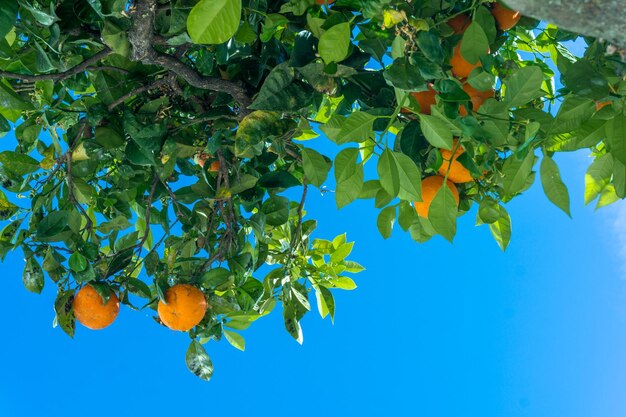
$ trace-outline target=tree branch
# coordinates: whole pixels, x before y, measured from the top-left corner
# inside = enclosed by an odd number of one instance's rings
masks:
[[[42,74],[34,75],[14,73],[5,71],[0,71],[0,78],[16,79],[28,83],[34,83],[34,82],[47,80],[60,81],[83,72],[88,69],[92,70],[95,68],[90,68],[92,64],[94,64],[112,53],[112,51],[107,46],[104,49],[89,58],[86,59],[81,63],[66,71],[58,73]],[[108,70],[113,67],[107,67]]]
[[[624,6],[624,0],[603,0],[599,1],[579,0],[506,0],[507,6],[520,11],[523,15],[550,22],[562,28],[573,32],[604,39],[622,48],[626,48],[626,14]]]
[[[156,0],[135,0],[134,23],[128,35],[132,48],[131,60],[150,65],[157,65],[167,69],[184,79],[190,85],[200,89],[226,93],[238,102],[241,107],[240,115],[245,115],[249,113],[247,108],[252,103],[241,83],[210,77],[203,76],[174,57],[170,55],[158,52],[153,47],[155,36],[153,28],[156,6]]]
[[[167,85],[172,81],[170,78],[162,78],[157,80],[156,80],[149,84],[141,86],[133,90],[113,101],[108,107],[110,111],[114,109],[119,105],[128,99],[134,96],[138,95],[151,89],[158,88],[162,86]]]

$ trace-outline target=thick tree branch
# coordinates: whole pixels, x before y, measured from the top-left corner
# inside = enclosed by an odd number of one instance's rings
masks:
[[[88,70],[93,70],[98,67],[92,68],[90,67],[113,52],[107,47],[105,48],[76,66],[66,71],[58,73],[42,74],[34,75],[14,73],[5,71],[0,71],[0,78],[16,79],[28,83],[47,80],[60,81]],[[107,66],[106,69],[110,69],[114,67]]]
[[[226,93],[235,99],[241,107],[241,112],[243,116],[248,113],[247,107],[252,103],[241,83],[203,76],[174,57],[170,55],[158,52],[153,47],[155,36],[153,28],[156,6],[156,0],[135,0],[135,6],[133,27],[129,32],[129,40],[132,46],[132,52],[131,59],[145,64],[161,66],[178,75],[192,86],[200,89]]]
[[[524,15],[543,20],[553,23],[562,28],[573,32],[604,39],[621,48],[626,48],[626,10],[624,0],[506,0],[507,6],[519,11]]]

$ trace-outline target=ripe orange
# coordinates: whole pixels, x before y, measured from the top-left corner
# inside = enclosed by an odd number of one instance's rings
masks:
[[[415,98],[419,105],[420,109],[420,113],[428,115],[432,114],[431,113],[431,105],[434,105],[436,102],[435,98],[438,93],[432,88],[434,84],[430,83],[428,85],[428,90],[424,91],[416,92],[409,93]],[[403,109],[403,112],[409,113],[410,111],[407,109]]]
[[[514,27],[521,18],[521,12],[512,10],[504,6],[499,3],[494,3],[491,12],[495,19],[498,27],[500,30],[505,31],[510,29]]]
[[[417,213],[424,218],[428,218],[429,208],[439,189],[443,186],[444,178],[440,176],[436,175],[425,178],[422,182],[422,202],[414,202],[414,206]],[[449,179],[446,184],[452,192],[458,206],[459,200],[459,195],[455,185]]]
[[[488,98],[494,98],[494,90],[490,89],[486,91],[480,91],[474,88],[467,82],[463,84],[463,90],[470,96],[472,104],[473,110],[475,113],[481,107]],[[467,116],[468,112],[466,108],[462,105],[459,110],[460,116]]]
[[[598,111],[607,106],[612,104],[612,101],[605,101],[599,102],[601,101],[596,101],[596,111]]]
[[[204,295],[200,289],[188,284],[176,284],[168,289],[165,294],[166,303],[159,301],[157,310],[160,319],[167,327],[173,330],[188,331],[197,325],[203,318],[206,312],[208,305]]]
[[[460,34],[464,33],[467,28],[471,23],[471,19],[469,15],[464,13],[456,16],[446,22],[453,30],[455,34]]]
[[[458,184],[473,181],[473,178],[470,172],[461,163],[457,161],[458,157],[466,151],[459,144],[453,158],[451,150],[440,149],[444,161],[438,171],[438,172],[443,178],[448,172],[448,179],[454,183]],[[453,147],[457,145],[458,140],[455,140]],[[449,166],[449,172],[447,171]]]
[[[101,297],[91,285],[86,285],[78,291],[73,301],[74,314],[77,320],[86,327],[93,330],[102,329],[110,325],[115,321],[120,309],[120,305],[119,300],[115,293],[111,291],[110,297],[105,305]]]
[[[211,155],[206,153],[200,152],[201,153],[197,153],[194,157],[194,161],[203,169],[206,162],[206,161],[210,159]],[[221,165],[219,161],[215,160],[216,161],[212,161],[208,169],[209,172],[218,172],[220,169]]]
[[[461,78],[467,78],[472,71],[476,68],[482,66],[480,60],[473,64],[464,59],[461,54],[460,47],[460,42],[454,49],[452,58],[450,60],[450,64],[452,67],[452,72],[456,77]]]

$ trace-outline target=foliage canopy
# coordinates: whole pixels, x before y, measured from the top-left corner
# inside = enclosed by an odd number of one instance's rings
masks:
[[[19,247],[25,254],[24,283],[28,291],[41,292],[47,277],[58,289],[55,322],[72,337],[75,329],[72,301],[76,290],[88,283],[106,300],[113,290],[128,308],[155,308],[169,287],[183,282],[202,289],[210,307],[201,323],[188,332],[192,340],[186,364],[198,376],[209,380],[214,368],[202,344],[223,338],[243,351],[242,331],[281,302],[286,330],[302,343],[301,317],[312,308],[309,294],[314,294],[320,315],[334,317],[335,305],[331,289],[351,290],[357,287],[349,275],[364,269],[348,258],[353,245],[343,234],[329,240],[311,238],[317,221],[305,219],[305,201],[309,187],[324,187],[333,168],[335,197],[338,209],[358,199],[371,199],[380,212],[376,222],[382,236],[389,237],[396,222],[421,243],[438,234],[453,241],[457,218],[478,204],[477,223],[487,225],[503,250],[511,238],[511,221],[503,205],[533,185],[536,165],[547,198],[569,215],[569,196],[553,154],[591,148],[593,160],[586,175],[585,205],[595,200],[599,208],[626,196],[625,59],[599,39],[586,38],[585,57],[573,57],[565,44],[579,36],[525,17],[510,31],[499,30],[488,0],[339,0],[327,3],[311,0],[18,0],[0,5],[0,131],[16,133],[17,147],[0,153],[0,215],[5,224],[0,235],[0,257]],[[411,203],[422,201],[421,179],[438,175],[451,179],[453,168],[468,173],[470,180],[434,191],[426,219],[418,214]],[[309,145],[321,132],[340,148],[333,161]],[[378,177],[365,179],[363,165],[376,164]],[[283,192],[298,186],[302,196],[291,202]],[[548,58],[557,64],[563,87],[558,88]],[[431,91],[432,102],[425,106],[419,93]]]

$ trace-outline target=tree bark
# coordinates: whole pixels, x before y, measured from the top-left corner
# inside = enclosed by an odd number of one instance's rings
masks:
[[[559,27],[573,32],[606,40],[622,49],[626,49],[626,2],[622,0],[505,0],[506,5],[511,8],[520,11],[523,15],[546,21],[555,24]]]

